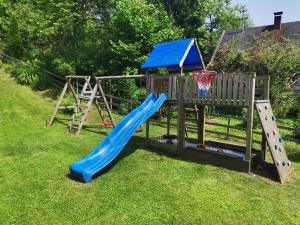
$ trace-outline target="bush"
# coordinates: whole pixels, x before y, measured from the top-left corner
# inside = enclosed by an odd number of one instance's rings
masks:
[[[32,85],[36,83],[38,79],[37,70],[38,69],[34,66],[28,63],[15,63],[8,66],[11,72],[16,79],[20,84],[28,85]]]
[[[214,69],[218,71],[235,72],[256,72],[257,76],[264,75],[271,75],[271,82],[270,97],[273,105],[272,105],[275,112],[278,116],[286,116],[293,107],[298,103],[296,98],[294,96],[293,85],[298,80],[297,76],[300,72],[300,51],[296,43],[288,40],[273,37],[271,33],[267,33],[253,38],[252,43],[244,50],[239,49],[234,42],[223,45],[218,51],[214,65]]]
[[[300,114],[299,112],[297,118],[294,122],[294,127],[300,129]],[[296,130],[298,131],[294,131],[294,137],[298,139],[300,139],[300,130]]]

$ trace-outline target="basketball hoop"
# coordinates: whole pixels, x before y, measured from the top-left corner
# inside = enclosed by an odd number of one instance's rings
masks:
[[[196,71],[193,71],[193,77],[194,79],[197,83],[198,88],[197,91],[197,95],[202,97],[206,97],[208,95],[208,91],[211,86],[211,84],[216,78],[216,73],[215,71],[211,71],[200,70]]]

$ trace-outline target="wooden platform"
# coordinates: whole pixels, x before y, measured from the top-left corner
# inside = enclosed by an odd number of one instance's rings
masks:
[[[147,144],[148,148],[154,149],[159,152],[164,152],[169,154],[174,155],[182,159],[199,163],[208,164],[213,165],[219,167],[223,167],[232,170],[249,173],[251,169],[251,164],[257,163],[260,159],[261,150],[260,152],[255,149],[251,150],[253,152],[251,161],[243,159],[239,157],[222,152],[212,151],[207,147],[202,149],[189,146],[182,149],[178,149],[176,144],[168,143],[163,143],[160,141],[169,137],[165,135],[163,136],[148,139]],[[245,155],[246,147],[240,146],[211,141],[206,141],[205,144],[207,146],[212,146],[217,147],[221,149],[229,149]],[[197,139],[187,139],[188,142],[197,143]],[[177,138],[173,134],[172,139]]]

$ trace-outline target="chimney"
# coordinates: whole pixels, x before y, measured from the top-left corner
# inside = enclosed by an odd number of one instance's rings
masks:
[[[281,28],[282,16],[283,12],[281,11],[279,12],[275,12],[274,15],[274,24],[273,28],[276,30],[280,30]]]

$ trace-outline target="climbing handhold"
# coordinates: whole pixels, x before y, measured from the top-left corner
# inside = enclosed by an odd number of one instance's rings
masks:
[[[280,144],[281,143],[283,142],[283,138],[281,136],[279,139]]]
[[[282,162],[282,166],[285,166],[287,164],[286,161],[283,160]]]
[[[266,114],[265,118],[266,122],[268,120],[268,116]]]
[[[276,161],[276,165],[279,166],[280,166],[280,161]]]
[[[259,106],[258,111],[261,112],[261,108]]]
[[[273,114],[272,119],[274,122],[276,119],[276,118]]]
[[[283,147],[281,145],[279,148],[280,153],[283,149]]]
[[[267,108],[269,107],[265,106],[265,110],[269,109]]]
[[[278,145],[277,145],[274,146],[276,151],[278,149]]]
[[[269,139],[269,135],[270,136],[268,132],[266,134]]]
[[[287,165],[290,166],[291,166],[291,161],[287,161]]]
[[[273,135],[276,135],[276,130],[273,130]]]

